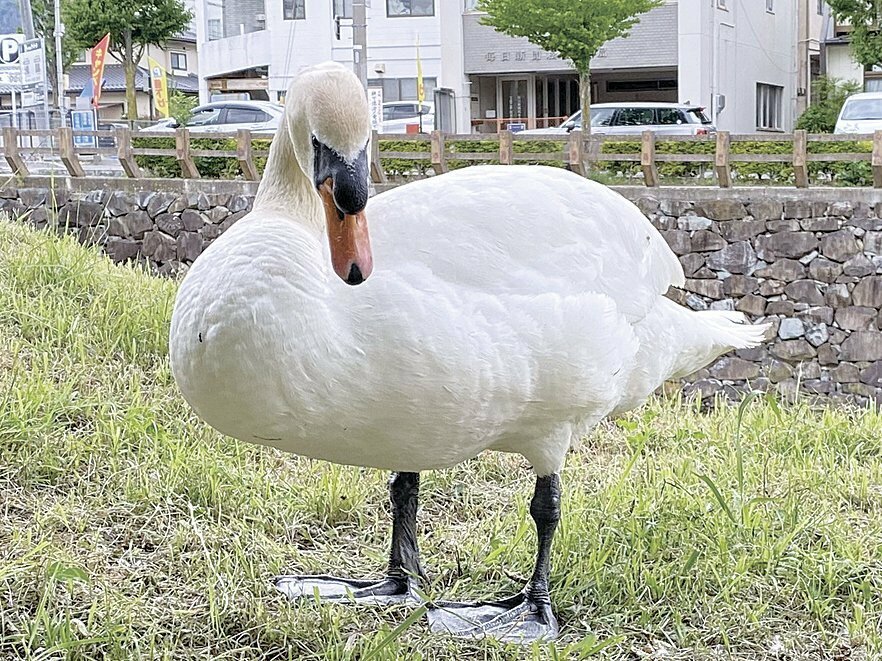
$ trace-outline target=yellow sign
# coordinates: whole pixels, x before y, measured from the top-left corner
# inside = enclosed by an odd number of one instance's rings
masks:
[[[419,52],[419,40],[417,37],[416,50],[417,82],[417,99],[419,103],[423,103],[425,100],[425,91],[420,57]]]
[[[169,117],[169,110],[167,84],[167,77],[165,68],[152,58],[148,56],[148,63],[150,70],[151,83],[153,94],[153,101],[155,109],[160,116],[165,117]]]

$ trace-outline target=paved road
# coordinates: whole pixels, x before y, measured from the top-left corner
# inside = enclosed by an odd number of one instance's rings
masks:
[[[106,177],[124,177],[125,174],[116,157],[108,156],[93,157],[89,156],[81,156],[80,161],[87,176]],[[68,175],[67,170],[59,158],[50,156],[31,156],[26,162],[31,173],[35,175],[52,176],[59,176],[63,177]],[[5,159],[0,159],[0,173],[11,173],[11,170]]]

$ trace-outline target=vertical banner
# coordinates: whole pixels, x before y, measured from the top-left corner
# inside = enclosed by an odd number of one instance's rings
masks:
[[[419,103],[423,103],[425,100],[425,93],[419,49],[419,39],[417,36],[416,49],[416,57],[417,79],[417,99]]]
[[[91,50],[91,73],[93,89],[92,105],[97,108],[101,94],[106,56],[110,38],[109,32]]]
[[[148,63],[150,71],[154,108],[161,117],[167,118],[169,115],[169,110],[167,84],[167,76],[165,68],[158,62],[151,57],[148,57]]]

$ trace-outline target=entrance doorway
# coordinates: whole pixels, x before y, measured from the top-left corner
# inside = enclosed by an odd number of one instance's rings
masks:
[[[498,111],[497,120],[500,129],[506,129],[508,124],[524,124],[526,128],[533,128],[535,116],[535,97],[532,82],[533,76],[523,76],[515,77],[497,77],[497,107]]]

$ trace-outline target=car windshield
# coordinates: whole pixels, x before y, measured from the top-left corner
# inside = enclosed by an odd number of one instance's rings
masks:
[[[702,108],[691,108],[686,111],[686,114],[690,122],[697,122],[703,124],[712,124],[711,120],[705,115]]]
[[[841,119],[846,120],[882,120],[882,99],[856,99],[847,101],[843,109]]]

